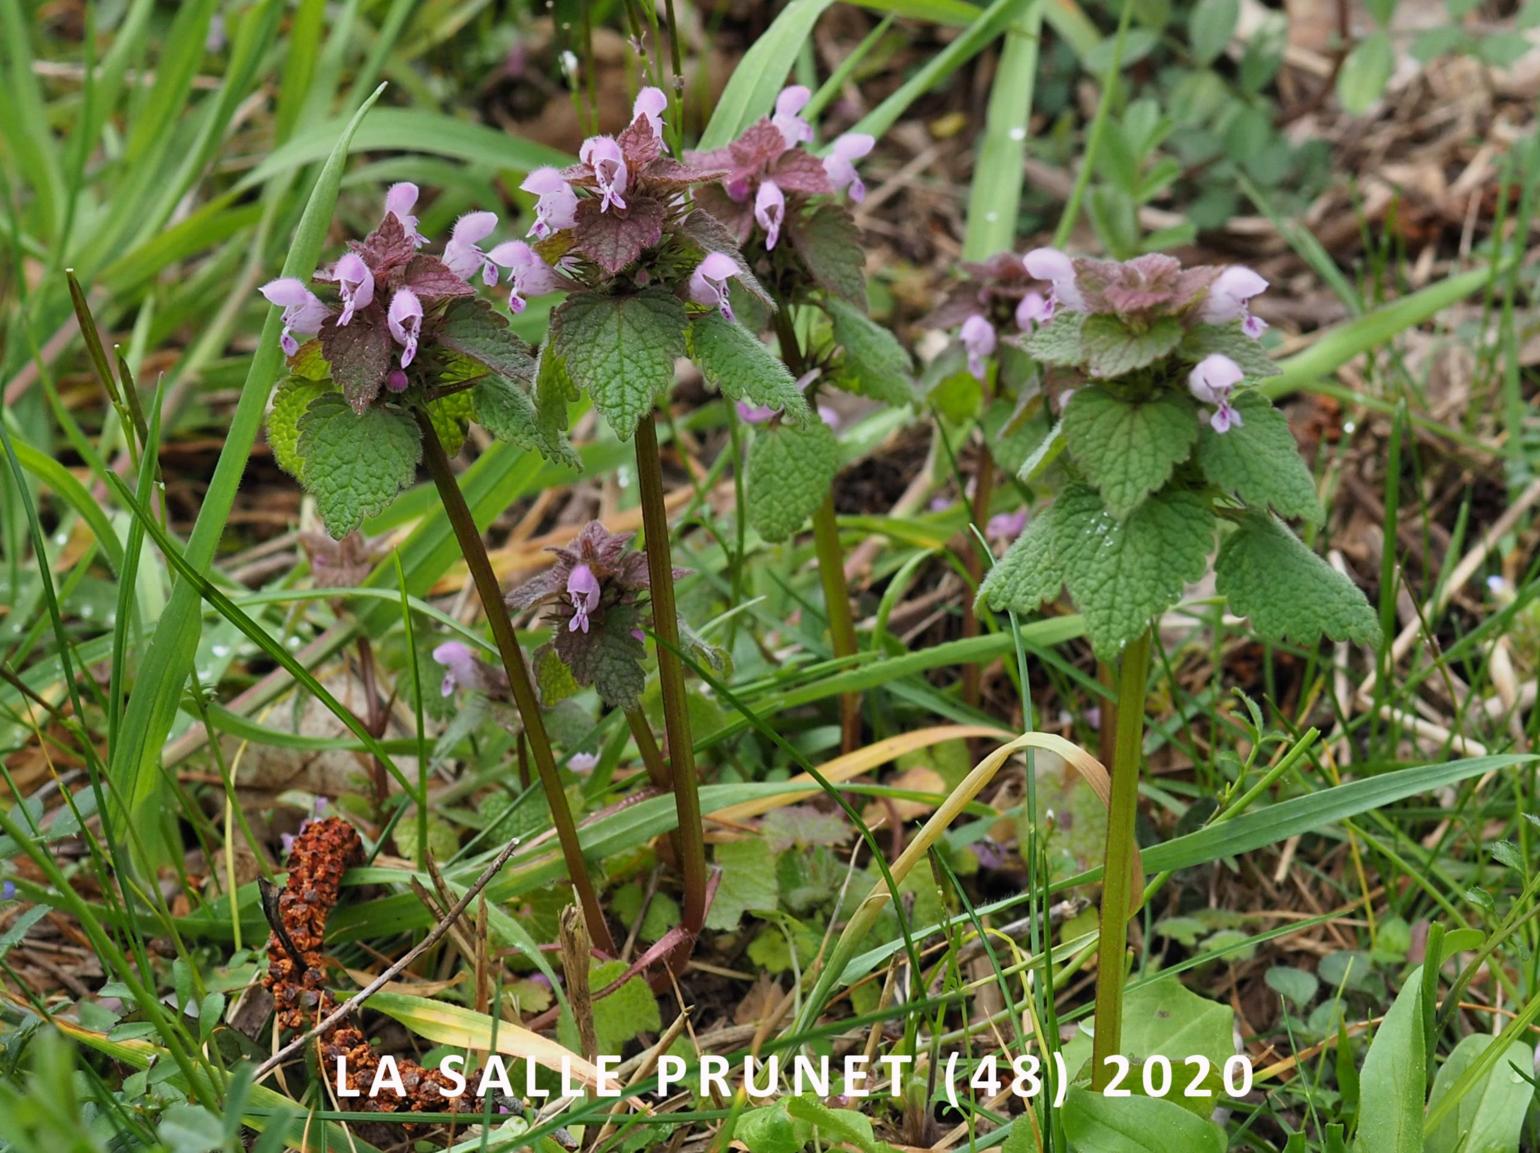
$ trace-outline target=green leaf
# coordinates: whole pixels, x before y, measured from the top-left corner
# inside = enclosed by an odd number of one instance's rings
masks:
[[[455,300],[446,311],[435,341],[438,346],[454,351],[482,366],[485,371],[527,383],[533,379],[535,364],[527,345],[510,328],[507,319],[483,299]]]
[[[421,455],[421,433],[412,418],[400,410],[374,406],[357,415],[339,393],[329,392],[313,399],[298,423],[297,455],[301,459],[307,490],[313,497],[329,533],[338,540],[367,519],[387,507],[400,490],[413,482]]]
[[[831,1140],[852,1146],[864,1153],[881,1153],[892,1148],[876,1141],[870,1120],[857,1111],[849,1109],[835,1109],[812,1097],[802,1096],[786,1099],[787,1110],[793,1117],[809,1123],[826,1142]]]
[[[737,1120],[732,1137],[743,1144],[750,1153],[801,1153],[807,1142],[806,1124],[800,1125],[789,1116],[784,1100],[772,1105],[747,1111]]]
[[[593,1002],[593,1021],[597,1052],[602,1055],[620,1053],[625,1045],[643,1033],[658,1031],[662,1025],[657,1002],[643,977],[636,974],[611,993]],[[621,976],[628,968],[624,960],[590,964],[590,990],[596,994]],[[582,1048],[579,1033],[570,1010],[563,1009],[558,1021],[557,1032],[560,1043],[576,1053]]]
[[[1423,968],[1414,969],[1375,1033],[1361,1071],[1358,1134],[1354,1145],[1355,1153],[1424,1153],[1423,1121],[1426,1084],[1426,1040],[1421,1007]]]
[[[1272,516],[1248,514],[1234,533],[1222,544],[1216,564],[1217,588],[1235,614],[1250,617],[1254,629],[1265,639],[1276,641],[1288,639],[1311,645],[1323,637],[1378,646],[1381,636],[1378,618],[1360,590],[1302,543],[1284,524]]]
[[[1071,398],[1063,416],[1063,427],[1070,454],[1099,492],[1107,509],[1121,520],[1142,503],[1148,495],[1165,484],[1178,464],[1187,459],[1199,434],[1195,403],[1185,393],[1163,392],[1146,401],[1130,402],[1119,399],[1103,389],[1095,386],[1078,389]]]
[[[1535,1091],[1520,1073],[1533,1067],[1533,1053],[1527,1046],[1513,1041],[1479,1085],[1460,1100],[1454,1111],[1446,1115],[1426,1137],[1425,1153],[1518,1153],[1524,1121]],[[1429,1105],[1431,1110],[1449,1093],[1456,1082],[1498,1039],[1492,1035],[1472,1034],[1462,1039],[1451,1052],[1435,1078]]]
[[[674,381],[674,360],[685,353],[686,312],[677,298],[662,289],[650,288],[632,295],[611,297],[585,292],[571,296],[552,314],[550,343],[574,384],[589,391],[597,407],[622,441],[630,438],[642,416],[649,416],[660,398],[666,395]]]
[[[1381,98],[1394,68],[1395,52],[1389,33],[1377,29],[1353,48],[1344,61],[1337,77],[1336,92],[1343,109],[1351,116],[1362,116]]]
[[[849,212],[839,204],[824,204],[804,213],[794,213],[787,218],[786,227],[790,242],[816,284],[828,294],[860,307],[866,304],[865,255],[860,232]]]
[[[476,420],[493,436],[522,448],[535,451],[554,464],[578,468],[581,460],[564,434],[541,421],[534,401],[518,382],[505,376],[494,374],[482,380],[473,389]]]
[[[979,588],[978,599],[997,611],[1012,611],[1022,614],[1033,612],[1043,603],[1057,598],[1064,584],[1063,574],[1053,555],[1053,518],[1056,504],[1033,518],[1022,534],[988,573]]]
[[[468,390],[462,390],[437,399],[426,405],[427,414],[447,454],[453,456],[459,452],[464,443],[467,422],[475,419],[476,408],[474,398]]]
[[[810,410],[802,393],[788,369],[762,342],[740,324],[728,320],[714,310],[691,319],[687,337],[688,355],[701,370],[707,382],[733,401],[746,401],[781,411],[786,420],[794,424],[810,418]]]
[[[563,437],[569,425],[569,405],[580,398],[580,391],[571,379],[560,357],[552,352],[548,341],[542,348],[537,362],[533,398],[538,425],[546,437]]]
[[[1038,328],[1024,342],[1025,351],[1042,364],[1061,367],[1079,366],[1084,360],[1083,333],[1086,317],[1082,313],[1060,310],[1049,323]]]
[[[915,399],[915,387],[911,377],[912,364],[908,353],[889,330],[873,321],[858,307],[840,299],[830,299],[826,307],[832,321],[834,340],[845,349],[844,371],[856,392],[896,407],[912,403]]]
[[[547,709],[578,693],[581,689],[570,669],[549,643],[539,647],[533,655],[534,674],[541,703]]]
[[[1319,978],[1307,970],[1285,966],[1276,966],[1266,971],[1265,982],[1269,988],[1300,1009],[1307,1007],[1315,998],[1319,990]]]
[[[1234,1055],[1234,1011],[1228,1006],[1194,994],[1175,979],[1161,980],[1133,989],[1125,997],[1121,1053],[1130,1058],[1133,1068],[1127,1084],[1136,1094],[1143,1091],[1142,1066],[1157,1055],[1169,1059],[1175,1080],[1185,1089],[1192,1080],[1193,1068],[1183,1064],[1189,1056],[1201,1056],[1210,1063],[1206,1078],[1197,1086],[1213,1095],[1206,1097],[1189,1097],[1177,1092],[1170,1100],[1206,1119],[1223,1095],[1223,1069],[1225,1061]]]
[[[1261,342],[1246,335],[1239,321],[1228,325],[1198,325],[1188,331],[1180,347],[1182,358],[1196,363],[1214,352],[1225,355],[1240,367],[1246,380],[1254,381],[1279,375],[1282,371]]]
[[[838,468],[838,446],[833,432],[820,420],[811,420],[799,426],[775,424],[760,427],[747,464],[746,496],[750,523],[765,541],[781,542],[799,530],[828,494]]]
[[[1206,67],[1219,58],[1235,32],[1239,16],[1239,0],[1200,0],[1192,9],[1189,19],[1189,37],[1195,62]]]
[[[744,913],[751,910],[775,910],[778,904],[779,886],[774,854],[766,841],[755,839],[720,843],[714,850],[714,862],[722,871],[721,881],[705,922],[707,928],[718,931],[736,931]]]
[[[1323,514],[1310,471],[1304,463],[1285,416],[1264,397],[1254,391],[1238,395],[1233,405],[1245,422],[1220,435],[1206,422],[1201,429],[1196,458],[1206,478],[1222,491],[1240,496],[1247,504],[1260,511],[1270,506],[1279,515],[1319,523]]]
[[[1057,563],[1063,568],[1074,604],[1086,619],[1087,631],[1098,658],[1111,659],[1158,615],[1179,601],[1186,584],[1202,578],[1213,540],[1215,519],[1210,506],[1192,493],[1177,491],[1153,495],[1121,522],[1106,509],[1093,489],[1075,486],[1059,496],[1054,520],[1053,549]]]
[[[1075,1086],[1070,1089],[1063,1113],[1065,1131],[1073,1149],[1087,1153],[1174,1153],[1224,1153],[1226,1142],[1224,1133],[1215,1126],[1171,1101],[1139,1095],[1123,1098],[1108,1097],[1098,1092]]]
[[[1118,377],[1153,363],[1176,349],[1181,342],[1185,331],[1179,320],[1168,316],[1157,317],[1141,331],[1133,330],[1116,317],[1108,315],[1093,315],[1086,318],[1082,328],[1082,346],[1087,368],[1091,375],[1104,378]]]
[[[833,0],[792,0],[743,56],[724,90],[716,100],[714,110],[700,141],[701,149],[721,148],[736,138],[754,121],[769,114],[776,96],[803,46],[809,41],[818,18]]]
[[[267,439],[276,463],[287,473],[303,483],[303,462],[297,452],[300,419],[313,400],[321,395],[336,391],[329,381],[313,381],[292,375],[281,383],[275,392],[267,420]]]

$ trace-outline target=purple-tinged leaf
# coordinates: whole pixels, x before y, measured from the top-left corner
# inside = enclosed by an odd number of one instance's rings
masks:
[[[417,255],[406,265],[403,275],[402,286],[411,290],[425,303],[451,298],[475,296],[475,289],[464,279],[456,274],[439,258],[429,255]]]
[[[805,212],[792,214],[785,223],[790,241],[815,281],[824,291],[862,307],[866,305],[865,253],[860,241],[859,231],[847,210],[841,204],[825,203]]]
[[[386,281],[392,273],[408,264],[416,254],[416,248],[412,236],[408,234],[399,218],[394,213],[387,213],[377,228],[360,242],[351,245],[369,267],[376,281]]]
[[[638,116],[616,139],[630,173],[635,177],[662,155],[662,145],[645,116]]]
[[[385,322],[383,310],[377,304],[355,314],[347,326],[339,327],[331,319],[321,328],[320,341],[334,380],[355,412],[362,414],[379,394],[392,364],[394,346]]]
[[[456,301],[446,311],[440,326],[434,336],[434,343],[479,363],[490,372],[517,380],[530,381],[534,374],[534,363],[527,346],[511,329],[506,319],[482,299]]]
[[[632,196],[625,211],[612,208],[608,212],[601,211],[598,200],[588,199],[580,203],[577,213],[578,222],[574,230],[575,249],[593,261],[608,275],[613,276],[632,264],[646,251],[659,243],[667,213],[663,202],[649,197]]]
[[[771,167],[769,175],[784,192],[812,196],[832,194],[834,190],[821,160],[800,148],[785,152]]]

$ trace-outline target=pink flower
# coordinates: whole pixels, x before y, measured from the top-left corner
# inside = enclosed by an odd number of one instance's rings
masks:
[[[667,109],[668,101],[667,95],[660,88],[648,86],[640,90],[633,105],[632,120],[642,117],[646,119],[656,140],[663,142],[663,125],[662,114]]]
[[[753,425],[760,425],[768,422],[776,416],[780,410],[765,405],[753,405],[745,401],[739,400],[736,405],[736,410],[741,420]]]
[[[412,363],[417,351],[423,316],[422,304],[415,293],[406,288],[400,288],[394,293],[388,311],[387,321],[390,333],[397,342],[402,345],[401,368],[405,369]]]
[[[1250,314],[1249,302],[1268,288],[1268,281],[1248,267],[1235,265],[1225,269],[1212,284],[1200,311],[1200,319],[1206,324],[1225,324],[1240,320],[1245,333],[1253,339],[1258,339],[1267,326],[1265,321]]]
[[[510,241],[496,246],[487,256],[495,264],[510,270],[511,289],[509,299],[509,309],[516,314],[524,311],[527,297],[541,295],[558,290],[564,286],[564,279],[533,248],[523,241]]]
[[[771,119],[775,127],[780,131],[788,149],[813,139],[812,126],[799,115],[811,99],[811,92],[806,86],[794,85],[783,89],[776,99],[774,114]]]
[[[718,308],[724,317],[729,320],[734,319],[728,296],[728,280],[740,275],[740,270],[731,257],[723,253],[714,252],[708,254],[691,274],[688,290],[690,300],[695,303]]]
[[[1072,311],[1085,311],[1085,303],[1076,283],[1076,276],[1073,261],[1068,255],[1058,249],[1043,247],[1025,254],[1024,263],[1029,274],[1038,279],[1049,281],[1052,287],[1052,293],[1049,301],[1050,307],[1062,306]]]
[[[259,291],[273,305],[283,308],[280,344],[286,356],[293,356],[299,349],[294,334],[308,337],[317,334],[331,310],[297,278],[286,277],[273,280],[261,286]]]
[[[779,186],[773,181],[767,179],[760,186],[756,195],[754,212],[756,220],[764,230],[766,235],[766,250],[773,250],[778,240],[785,213],[785,198]]]
[[[441,685],[441,695],[448,698],[457,687],[472,687],[478,684],[478,670],[475,657],[468,646],[459,641],[450,641],[437,646],[432,652],[432,659],[446,669]]]
[[[983,315],[975,313],[967,318],[961,327],[961,339],[967,353],[968,371],[981,382],[985,377],[987,368],[985,361],[996,349],[997,339],[994,327]]]
[[[590,628],[590,614],[598,607],[601,595],[600,585],[591,568],[585,564],[579,564],[573,568],[566,585],[566,591],[574,609],[574,615],[568,626],[568,630],[574,632],[580,630],[586,634]]]
[[[538,198],[535,208],[536,218],[528,234],[543,240],[556,232],[575,226],[576,220],[577,194],[554,167],[543,167],[532,171],[520,186],[522,190],[535,194]]]
[[[1053,316],[1053,306],[1051,301],[1038,292],[1028,291],[1019,302],[1015,314],[1015,322],[1020,330],[1030,333],[1036,326],[1047,323]]]
[[[874,146],[874,137],[864,133],[847,133],[836,139],[823,162],[826,174],[836,191],[848,188],[851,200],[858,203],[864,200],[866,189],[855,169],[855,162],[869,154]]]
[[[838,429],[840,422],[840,416],[835,409],[827,405],[818,405],[816,411],[821,421],[831,429]]]
[[[393,369],[387,374],[385,385],[390,392],[398,394],[405,391],[409,384],[409,380],[405,372],[400,369]]]
[[[343,306],[341,313],[336,322],[339,327],[348,325],[356,310],[365,308],[372,302],[374,290],[374,279],[372,271],[362,258],[355,253],[350,252],[341,257],[329,270],[317,273],[317,279],[333,281],[337,283]]]
[[[1199,402],[1216,406],[1215,411],[1210,418],[1210,424],[1216,433],[1224,434],[1229,428],[1243,426],[1242,416],[1230,405],[1230,398],[1236,385],[1242,381],[1244,373],[1232,359],[1216,352],[1206,357],[1191,370],[1188,380],[1189,391]]]
[[[601,195],[601,212],[606,211],[612,206],[622,210],[627,207],[623,196],[628,184],[628,170],[621,150],[617,142],[610,136],[597,136],[586,139],[580,149],[580,160],[591,168]]]
[[[597,755],[590,753],[575,753],[568,759],[568,768],[575,773],[584,774],[592,771],[598,762]]]
[[[496,284],[498,277],[496,268],[479,247],[478,242],[486,238],[497,227],[497,216],[491,212],[469,212],[457,220],[443,254],[444,263],[458,276],[469,280],[480,270],[484,284],[490,286]]]
[[[421,247],[428,241],[418,230],[418,217],[410,212],[419,198],[419,189],[416,184],[409,182],[400,182],[393,185],[388,189],[385,200],[386,213],[396,217],[415,246]]]
[[[985,533],[987,540],[1013,540],[1021,535],[1026,523],[1028,512],[1024,509],[1014,513],[1002,513],[992,516],[987,523]]]

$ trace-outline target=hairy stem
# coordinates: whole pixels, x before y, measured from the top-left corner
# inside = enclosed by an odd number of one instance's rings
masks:
[[[548,804],[570,878],[579,898],[591,939],[602,951],[614,955],[615,949],[583,857],[576,826],[560,781],[540,706],[496,575],[473,516],[460,489],[444,449],[426,413],[419,409],[415,414],[422,434],[425,461],[471,574],[510,683],[510,687]]]
[[[634,435],[657,652],[670,773],[678,818],[678,835],[684,884],[683,926],[689,935],[680,955],[673,958],[676,968],[686,958],[704,924],[707,881],[703,827],[680,649],[667,511],[662,482],[660,453],[653,415],[642,418]]]
[[[1113,1071],[1107,1059],[1120,1053],[1124,977],[1129,911],[1133,895],[1131,878],[1145,716],[1145,695],[1151,655],[1151,636],[1147,630],[1125,648],[1118,669],[1117,726],[1100,913],[1092,1075],[1093,1090],[1104,1088]]]
[[[834,654],[838,658],[854,657],[858,651],[849,590],[845,575],[843,550],[839,541],[832,489],[813,516],[816,557]],[[800,378],[807,369],[790,312],[779,301],[774,320],[782,357],[793,376]],[[851,693],[841,696],[842,752],[852,752],[859,742],[860,730],[859,695]]]

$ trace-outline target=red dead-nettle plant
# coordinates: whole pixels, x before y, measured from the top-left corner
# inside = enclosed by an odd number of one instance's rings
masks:
[[[693,165],[722,171],[718,182],[695,192],[695,203],[723,223],[777,306],[771,315],[745,294],[741,310],[746,327],[759,331],[773,326],[782,359],[821,419],[811,422],[772,406],[738,403],[738,415],[757,429],[748,457],[747,508],[750,523],[767,542],[787,540],[812,517],[816,555],[835,656],[850,657],[858,648],[836,519],[832,485],[840,462],[833,410],[820,403],[830,388],[861,394],[894,406],[914,402],[910,356],[890,332],[869,320],[861,236],[843,196],[858,204],[866,194],[854,163],[872,151],[873,137],[857,132],[838,137],[821,159],[808,150],[814,129],[801,115],[812,94],[797,85],[780,92],[773,115],[755,122],[725,148],[691,156]],[[851,693],[841,699],[843,746],[849,752],[859,740],[858,698]],[[826,324],[803,323],[820,312]]]

